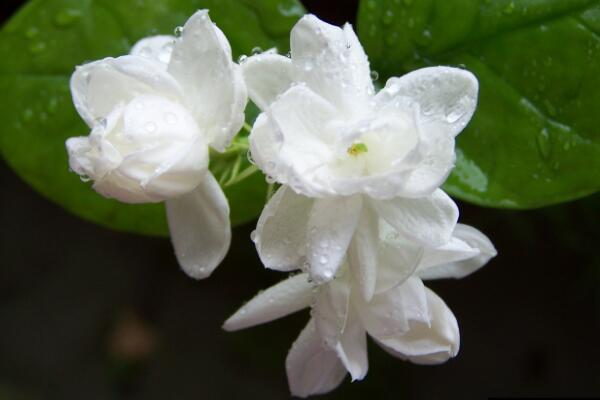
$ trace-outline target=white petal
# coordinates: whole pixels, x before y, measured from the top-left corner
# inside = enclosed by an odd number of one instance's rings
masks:
[[[259,256],[263,264],[267,268],[282,271],[290,271],[300,268],[304,257],[306,246],[307,218],[315,200],[297,194],[287,186],[282,186],[269,201],[263,210],[258,221],[254,239]]]
[[[186,109],[179,104],[158,96],[138,96],[126,106],[124,114],[122,135],[114,134],[111,141],[120,148],[125,148],[131,151],[123,160],[118,169],[121,174],[139,183],[141,187],[150,197],[165,200],[190,192],[200,184],[208,167],[208,149],[207,144],[195,121]]]
[[[176,102],[181,102],[183,97],[181,89],[177,81],[165,71],[163,64],[145,57],[127,55],[118,58],[108,58],[79,66],[71,78],[70,85],[75,107],[82,118],[91,127],[100,119],[105,117],[120,103],[127,103],[134,98],[141,95],[159,95]]]
[[[369,63],[362,47],[350,25],[346,25],[344,29],[325,23],[313,15],[305,15],[293,28],[291,34],[291,53],[293,62],[301,81],[305,82],[316,92],[324,97],[350,117],[354,113],[363,113],[370,97],[373,93],[373,86],[370,76]]]
[[[312,309],[312,313],[319,336],[325,345],[334,350],[345,328],[349,312],[350,290],[350,285],[343,279],[337,279],[326,285],[320,285],[315,299],[315,303]]]
[[[293,67],[291,59],[281,55],[270,53],[262,53],[250,57],[240,65],[246,82],[250,99],[263,111],[280,95],[284,93],[291,85],[293,81]]]
[[[391,78],[386,84],[386,90],[382,90],[377,96],[377,100],[380,104],[394,101],[399,97],[408,97],[419,104],[424,124],[431,122],[444,125],[450,134],[454,136],[464,129],[474,113],[477,101],[478,85],[476,77],[471,73],[465,70],[447,67],[430,67],[416,70],[398,78]]]
[[[334,389],[340,385],[346,374],[346,370],[334,351],[324,347],[321,339],[317,333],[314,321],[311,319],[292,346],[286,359],[286,368],[289,385],[292,395],[302,397],[313,395],[326,393]]]
[[[307,250],[306,259],[310,267],[311,277],[318,282],[325,282],[332,279],[345,258],[348,247],[356,229],[361,214],[362,204],[362,197],[357,195],[348,197],[334,197],[319,199],[315,201],[308,220]]]
[[[427,302],[430,313],[430,324],[417,321],[411,323],[410,329],[407,333],[388,338],[375,338],[383,348],[398,358],[407,359],[418,364],[438,364],[444,362],[458,353],[460,344],[459,328],[455,316],[442,300],[432,290],[426,289]]]
[[[207,278],[224,258],[229,248],[231,237],[231,230],[229,218],[229,205],[223,192],[213,175],[209,171],[197,189],[176,199],[168,200],[166,206],[169,228],[176,256],[182,269],[190,276],[197,279]]]
[[[418,274],[422,279],[461,278],[473,273],[484,265],[493,257],[497,254],[496,250],[490,240],[482,233],[476,229],[467,225],[457,224],[451,242],[439,248],[426,251],[418,270]]]
[[[313,296],[313,285],[308,282],[308,274],[299,274],[285,280],[258,294],[241,308],[224,323],[223,328],[228,331],[234,331],[261,324],[280,318],[300,310],[309,306]]]
[[[141,39],[135,44],[129,53],[132,55],[140,56],[152,59],[161,63],[164,67],[166,69],[170,61],[175,41],[175,37],[168,35],[157,35]]]
[[[257,165],[267,174],[271,176],[278,182],[289,185],[297,192],[312,197],[318,194],[326,193],[331,194],[326,181],[321,176],[328,161],[334,156],[326,141],[331,139],[326,127],[327,123],[337,115],[335,109],[325,100],[303,85],[298,85],[289,89],[278,99],[271,106],[267,113],[268,118],[258,118],[250,137],[252,156]]]
[[[362,380],[366,375],[368,371],[368,360],[367,349],[366,332],[356,311],[351,309],[349,312],[345,327],[339,341],[336,346],[336,351],[345,367],[351,375],[352,380]]]
[[[394,189],[396,194],[405,197],[422,197],[429,194],[442,185],[453,167],[455,161],[454,144],[454,134],[448,125],[438,120],[428,120],[422,114],[419,104],[412,99],[398,95],[398,86],[394,80],[389,80],[387,86],[376,95],[377,111],[377,119],[385,118],[390,119],[394,116],[399,120],[411,120],[413,125],[407,124],[404,130],[397,130],[396,135],[402,134],[400,138],[396,139],[402,142],[402,137],[404,142],[411,132],[416,136],[417,144],[405,158],[396,162],[397,166],[384,174],[385,180],[392,187],[387,189],[388,193]],[[398,145],[391,145],[388,150],[388,154],[395,155]],[[378,192],[383,191],[379,188]]]
[[[348,250],[348,261],[349,267],[354,279],[358,284],[361,293],[366,302],[371,300],[374,293],[377,280],[378,249],[379,237],[379,225],[377,215],[368,207],[364,205],[356,231]]]
[[[411,325],[415,320],[427,324],[429,319],[427,300],[425,287],[420,279],[415,277],[410,277],[403,284],[381,293],[375,295],[370,303],[365,303],[362,299],[354,297],[355,302],[361,318],[369,334],[375,338],[381,340],[405,334],[411,329]]]
[[[403,283],[414,274],[420,264],[423,254],[423,247],[410,242],[402,237],[384,221],[380,221],[380,244],[378,258],[376,293],[382,293],[391,289]]]
[[[437,190],[427,197],[412,199],[398,197],[390,200],[372,200],[371,203],[379,215],[401,234],[419,243],[431,246],[441,246],[449,241],[458,219],[458,208],[451,198],[438,188]]]
[[[200,125],[205,129],[208,140],[211,146],[220,151],[227,147],[232,138],[240,129],[244,121],[244,111],[247,100],[246,88],[238,66],[232,62],[231,50],[223,35],[215,26],[210,19],[206,10],[201,10],[192,15],[184,26],[181,37],[176,40],[168,70],[177,80],[184,89],[189,104]]]

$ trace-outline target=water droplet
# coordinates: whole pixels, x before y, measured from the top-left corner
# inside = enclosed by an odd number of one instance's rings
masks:
[[[52,114],[53,114],[57,111],[58,107],[58,99],[54,97],[51,97],[48,103],[47,110]]]
[[[177,124],[178,120],[177,115],[171,112],[169,112],[165,114],[165,120],[168,124],[173,125]]]
[[[256,230],[253,230],[250,235],[250,238],[252,242],[256,243],[258,238],[258,235]]]
[[[511,1],[504,9],[504,13],[508,14],[512,14],[513,13],[515,9],[515,5],[513,1]]]
[[[30,45],[29,49],[31,53],[36,54],[42,53],[46,48],[46,43],[44,42],[35,42]]]
[[[551,151],[551,147],[550,134],[547,128],[543,128],[539,133],[536,138],[539,151],[543,159],[547,159],[549,156]]]
[[[23,120],[26,122],[28,122],[32,120],[34,115],[34,113],[32,109],[28,108],[29,109],[25,109],[23,113]]]
[[[328,269],[323,271],[323,276],[328,280],[332,278],[333,276],[333,271]]]
[[[379,75],[377,71],[374,70],[370,72],[370,76],[372,81],[377,81],[379,79]]]
[[[462,117],[464,113],[462,109],[454,109],[449,112],[446,116],[446,121],[451,124],[455,123],[456,122]]]
[[[248,58],[248,56],[246,55],[241,55],[238,59],[238,63],[241,64],[245,62]]]
[[[287,59],[288,58],[291,58],[292,56],[291,50],[290,52],[289,50],[286,54]]]
[[[384,25],[389,25],[393,22],[394,14],[392,10],[391,9],[387,9],[389,10],[386,10],[383,16],[382,21]]]
[[[151,122],[147,122],[144,126],[147,132],[152,133],[156,131],[157,127],[157,126],[155,123],[150,121]]]
[[[265,179],[268,184],[272,184],[276,183],[276,181],[272,176],[268,175],[267,176],[266,174]]]
[[[169,63],[171,56],[173,50],[174,44],[173,42],[170,42],[163,45],[158,55],[159,62],[160,61],[164,63]]]
[[[32,39],[38,35],[39,34],[39,30],[35,27],[29,27],[25,32],[25,36],[30,39]]]
[[[82,15],[81,11],[76,9],[65,9],[56,14],[54,20],[55,26],[63,28],[69,27],[76,23],[80,19]]]
[[[322,255],[321,257],[320,255],[319,262],[322,264],[326,264],[328,261],[328,257],[324,255]],[[326,271],[323,273],[325,274],[328,272]]]
[[[288,1],[278,4],[278,10],[283,16],[288,17],[299,17],[303,16],[305,12],[303,8],[300,4],[295,2]]]
[[[177,26],[174,30],[174,36],[179,38],[180,37],[183,35],[184,28],[181,26]]]
[[[91,181],[91,178],[85,175],[80,175],[80,180],[85,183]]]
[[[263,51],[261,47],[255,47],[251,50],[251,54],[254,55],[261,54]]]

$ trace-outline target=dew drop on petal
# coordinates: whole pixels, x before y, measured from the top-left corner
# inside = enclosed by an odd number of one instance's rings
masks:
[[[256,55],[262,53],[263,51],[261,47],[255,47],[251,50],[251,54],[254,55]]]
[[[179,26],[174,29],[174,36],[177,37],[181,37],[183,33],[184,29],[182,26]]]
[[[176,115],[174,113],[170,112],[169,112],[165,114],[165,120],[168,124],[173,125],[177,124],[178,120]]]
[[[157,127],[155,123],[153,122],[147,122],[144,126],[147,132],[152,133],[156,131]]]
[[[252,242],[256,243],[258,239],[258,235],[256,230],[253,230],[250,235],[250,238]]]
[[[377,71],[374,70],[370,72],[371,80],[373,81],[377,81],[379,79],[379,75]]]
[[[241,64],[245,62],[248,58],[248,56],[246,55],[241,55],[238,59],[238,63]]]
[[[322,264],[326,264],[328,261],[328,257],[324,255],[322,255],[321,257],[320,255],[319,262]],[[328,272],[331,272],[329,271],[325,271],[324,273],[326,276]]]

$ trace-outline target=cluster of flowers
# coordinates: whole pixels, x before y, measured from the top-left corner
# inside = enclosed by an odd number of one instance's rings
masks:
[[[78,67],[70,83],[76,108],[91,129],[90,135],[67,140],[71,169],[94,182],[92,187],[104,196],[130,203],[165,201],[171,235],[177,258],[184,271],[194,278],[206,278],[222,260],[230,245],[229,203],[216,180],[208,170],[209,148],[223,152],[242,126],[248,95],[261,111],[249,135],[251,155],[257,167],[281,186],[265,206],[252,237],[265,268],[298,273],[257,295],[224,323],[225,330],[236,330],[263,323],[311,307],[311,319],[289,351],[286,366],[292,394],[302,396],[327,392],[339,385],[348,371],[354,381],[364,378],[368,368],[366,334],[394,356],[422,364],[440,363],[458,354],[459,332],[455,317],[443,301],[423,284],[423,279],[462,278],[484,265],[497,252],[487,237],[472,227],[458,224],[458,207],[440,188],[454,164],[454,137],[466,126],[476,107],[478,84],[471,72],[447,67],[430,67],[391,80],[377,94],[373,85],[368,60],[351,26],[335,27],[307,14],[291,31],[291,53],[286,57],[270,51],[249,57],[238,65],[232,61],[231,48],[223,33],[210,21],[207,11],[199,11],[189,19],[177,37],[157,36],[138,41],[129,55],[97,61]]]

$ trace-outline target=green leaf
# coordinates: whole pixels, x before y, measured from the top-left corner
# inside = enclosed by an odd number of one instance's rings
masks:
[[[134,43],[142,37],[158,34],[172,34],[175,27],[182,25],[195,10],[209,8],[211,17],[228,36],[235,56],[249,54],[256,45],[266,49],[277,46],[284,54],[289,47],[289,30],[304,11],[298,0],[31,0],[0,30],[0,121],[0,149],[6,161],[21,177],[41,193],[78,216],[114,229],[154,235],[166,235],[167,229],[163,204],[129,205],[106,199],[94,192],[89,185],[81,182],[76,174],[69,172],[64,142],[68,137],[85,135],[89,131],[76,113],[72,104],[68,86],[70,76],[76,65],[105,57],[126,54]],[[267,188],[264,178],[260,173],[254,173],[247,178],[227,187],[225,192],[230,202],[232,223],[239,224],[255,218],[264,206]],[[250,111],[246,116],[251,123],[257,112]],[[242,170],[249,165],[245,157],[240,163]]]
[[[565,201],[588,195],[600,189],[600,0],[363,0],[359,12],[359,33],[372,65],[382,77],[398,76],[421,67],[433,65],[453,65],[468,69],[478,77],[480,85],[479,104],[474,118],[467,129],[457,137],[457,164],[445,187],[451,194],[468,201],[487,206],[513,208],[532,208]]]

